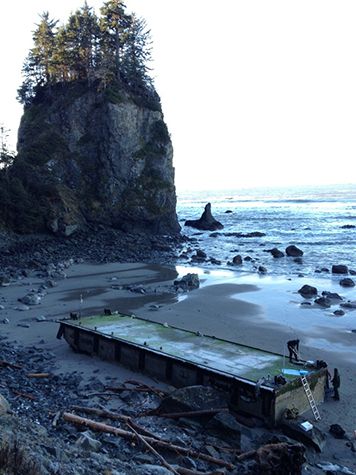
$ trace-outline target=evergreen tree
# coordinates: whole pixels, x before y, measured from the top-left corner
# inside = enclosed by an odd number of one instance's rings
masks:
[[[145,20],[133,14],[130,19],[130,22],[127,34],[127,39],[124,48],[122,63],[123,74],[126,82],[134,90],[139,88],[152,86],[152,80],[148,73],[149,69],[147,64],[151,59],[151,42],[150,30],[147,30],[147,26]]]
[[[23,65],[23,71],[24,81],[18,91],[18,100],[25,105],[30,105],[42,86],[49,85],[59,82],[67,82],[86,79],[89,83],[96,79],[100,79],[100,87],[104,88],[113,82],[128,86],[131,91],[143,95],[154,93],[149,71],[148,63],[151,59],[151,46],[150,33],[147,29],[145,21],[125,12],[125,6],[122,0],[107,0],[102,7],[100,20],[86,1],[82,7],[70,16],[66,24],[57,29],[57,21],[50,19],[49,13],[45,12],[40,16],[41,20],[33,34],[34,44]]]
[[[100,66],[103,74],[113,73],[116,79],[120,81],[122,79],[121,74],[121,68],[123,53],[128,34],[128,29],[130,25],[130,16],[125,13],[125,6],[122,0],[108,0],[100,10],[102,16],[100,20],[100,28],[101,32],[100,39]]]
[[[35,95],[36,87],[49,83],[55,72],[53,61],[53,57],[55,46],[55,29],[57,21],[49,19],[49,12],[45,12],[40,16],[41,20],[33,34],[34,47],[30,51],[23,65],[22,73],[24,77],[24,81],[18,90],[18,100],[22,103],[26,105],[30,104]]]
[[[70,73],[71,79],[91,79],[94,74],[99,36],[99,27],[97,18],[91,7],[85,2],[82,8],[71,15],[64,30],[65,34],[65,39],[64,43],[66,48],[67,63]]]
[[[71,80],[70,67],[70,62],[71,54],[69,49],[67,33],[65,26],[61,26],[58,30],[55,40],[55,46],[53,54],[53,63],[54,77],[57,82],[66,82]]]
[[[50,82],[53,71],[52,66],[52,62],[55,43],[55,29],[58,22],[49,18],[49,12],[45,12],[40,15],[41,20],[33,35],[34,46],[30,52],[30,57],[33,67],[37,68],[36,74],[42,74],[43,82],[48,83]]]

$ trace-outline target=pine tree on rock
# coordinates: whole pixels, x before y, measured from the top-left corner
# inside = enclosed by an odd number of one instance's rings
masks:
[[[134,14],[131,16],[127,36],[127,40],[124,47],[122,64],[122,68],[126,83],[130,86],[133,91],[139,92],[139,90],[152,85],[152,80],[148,74],[149,68],[147,64],[151,59],[151,42],[150,30],[147,30],[146,20],[139,18]]]
[[[57,83],[63,84],[75,81],[87,81],[90,86],[94,85],[101,91],[111,87],[128,89],[130,93],[138,95],[153,107],[159,106],[159,99],[154,89],[152,80],[149,73],[148,63],[151,59],[151,46],[150,33],[144,21],[133,14],[127,14],[122,0],[108,0],[102,6],[99,19],[86,0],[81,8],[71,14],[65,24],[57,28],[57,21],[51,19],[47,11],[40,16],[40,22],[33,34],[33,46],[24,63],[22,71],[24,80],[18,91],[18,100],[26,106],[31,105],[43,87],[52,92],[51,86]]]
[[[91,7],[85,2],[84,6],[69,17],[69,20],[62,34],[64,37],[64,42],[66,47],[67,65],[70,71],[69,75],[72,80],[81,79],[87,79],[89,80],[93,78],[96,61],[97,49],[99,38],[99,28],[97,18]]]
[[[101,59],[100,61],[102,70],[108,74],[112,73],[117,81],[121,82],[122,78],[122,65],[123,53],[128,34],[128,30],[130,23],[130,15],[125,14],[125,6],[122,0],[108,0],[100,10],[102,16],[100,20],[100,24],[101,36],[100,41]]]

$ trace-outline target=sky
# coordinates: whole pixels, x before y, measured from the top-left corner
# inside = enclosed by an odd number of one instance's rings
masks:
[[[172,137],[177,189],[217,189],[318,184],[356,183],[356,2],[352,0],[219,0],[126,0],[127,9],[146,19],[153,39],[153,72],[156,88],[161,98],[165,120]],[[10,145],[15,148],[17,130],[23,108],[16,100],[16,91],[21,82],[22,63],[32,44],[32,32],[41,12],[48,10],[53,18],[65,21],[69,14],[84,3],[80,0],[28,0],[24,2],[2,2],[0,20],[1,85],[0,90],[0,121],[11,130]],[[96,0],[88,0],[89,5],[98,8],[104,2]]]

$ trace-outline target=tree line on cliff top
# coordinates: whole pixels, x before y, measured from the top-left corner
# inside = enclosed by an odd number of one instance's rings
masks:
[[[24,80],[18,91],[18,100],[26,106],[31,104],[39,89],[44,86],[81,80],[85,80],[90,84],[97,83],[102,90],[112,83],[121,85],[138,94],[149,93],[154,91],[148,63],[151,59],[151,45],[150,32],[147,28],[145,21],[134,14],[128,14],[122,0],[109,0],[104,3],[100,10],[100,17],[96,14],[86,1],[82,7],[70,15],[66,23],[58,27],[58,21],[50,18],[49,12],[45,12],[40,15],[40,21],[33,33],[33,45],[24,63],[22,72]]]

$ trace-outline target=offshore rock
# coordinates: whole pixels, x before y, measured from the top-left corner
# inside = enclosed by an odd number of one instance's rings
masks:
[[[173,284],[174,285],[176,289],[183,289],[184,291],[188,291],[199,288],[200,284],[200,282],[198,274],[193,273],[189,273],[185,275],[180,279],[175,280]]]
[[[72,83],[54,85],[40,89],[32,105],[26,107],[21,122],[18,135],[18,155],[10,172],[10,180],[14,180],[19,188],[18,194],[20,218],[15,221],[9,217],[10,226],[16,231],[25,232],[50,231],[59,236],[67,237],[88,226],[103,225],[126,231],[160,234],[177,234],[180,229],[176,214],[176,196],[174,183],[173,152],[171,140],[163,116],[158,95],[153,102],[134,95],[122,86],[112,85],[100,90],[98,85],[77,81]],[[25,213],[21,207],[26,207]]]
[[[338,265],[332,265],[332,273],[335,274],[348,274],[348,267],[345,265],[341,265],[342,264]]]
[[[284,253],[277,248],[274,248],[269,251],[270,253],[271,251],[271,253],[274,258],[279,258],[284,257]]]
[[[316,287],[305,284],[298,290],[298,293],[302,295],[305,298],[310,298],[317,295],[318,292]]]
[[[295,257],[299,257],[303,256],[303,251],[296,246],[294,245],[289,245],[285,250],[287,256]]]
[[[207,203],[204,211],[201,217],[197,220],[187,220],[184,225],[191,227],[201,230],[209,230],[214,231],[218,229],[223,229],[224,226],[212,216],[211,209],[211,203]]]
[[[353,287],[355,286],[355,282],[350,278],[343,278],[345,279],[341,279],[339,283],[342,287]]]

